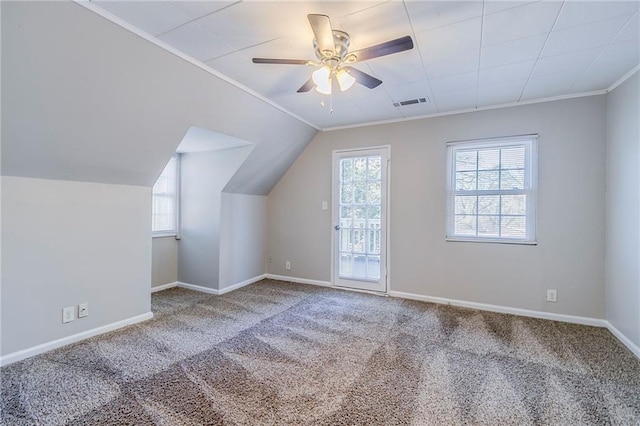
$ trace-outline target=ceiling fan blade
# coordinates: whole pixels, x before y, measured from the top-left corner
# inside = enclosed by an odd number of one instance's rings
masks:
[[[252,58],[252,63],[263,64],[279,64],[302,65],[308,65],[310,61],[306,60],[286,59],[264,58]]]
[[[361,62],[370,59],[388,55],[412,49],[414,47],[413,42],[410,36],[406,36],[389,41],[376,45],[353,52],[352,52],[356,57],[356,61]]]
[[[333,55],[335,51],[335,47],[332,28],[329,17],[325,15],[313,14],[309,14],[308,19],[314,34],[320,52],[330,51]]]
[[[343,67],[351,76],[355,78],[357,83],[361,84],[370,89],[372,89],[382,84],[382,81],[370,75],[355,68],[346,66],[348,67]]]
[[[301,93],[310,91],[315,85],[315,84],[312,78],[311,78],[305,82],[297,91],[297,93]]]

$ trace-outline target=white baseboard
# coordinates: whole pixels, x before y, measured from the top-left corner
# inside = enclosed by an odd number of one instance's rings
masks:
[[[331,287],[332,285],[330,282],[326,281],[315,280],[286,276],[270,274],[265,274],[264,278],[270,279],[297,283],[304,284],[314,285],[326,287]]]
[[[177,282],[177,287],[183,288],[208,294],[218,295],[219,293],[217,289],[214,289],[207,287],[196,285],[182,282],[178,281],[180,282]]]
[[[153,313],[148,311],[147,313],[139,315],[123,320],[92,329],[59,339],[5,355],[0,358],[0,366],[4,366],[37,355],[47,352],[60,347],[86,339],[91,337],[109,332],[123,327],[141,322],[153,318]]]
[[[628,348],[633,353],[640,359],[640,347],[636,345],[616,328],[606,320],[602,319],[561,314],[508,307],[496,305],[465,301],[396,291],[390,291],[386,294],[373,293],[377,295],[387,295],[394,297],[456,306],[481,310],[486,311],[509,314],[542,319],[606,328]],[[316,285],[326,287],[332,287],[331,282],[270,274],[265,274],[264,278],[297,283]],[[342,289],[339,286],[333,288]]]
[[[539,311],[530,310],[480,303],[437,297],[421,295],[396,291],[390,291],[390,296],[402,298],[463,307],[487,311],[517,315],[536,318],[565,322],[592,326],[601,327],[607,327],[608,323],[605,319],[600,319]]]
[[[386,294],[365,291],[363,292],[378,295],[387,295],[394,297],[462,307],[500,313],[510,314],[542,319],[600,327],[605,327],[633,353],[640,359],[640,348],[631,341],[607,320],[585,317],[515,308],[496,305],[473,302],[395,291],[390,291]],[[178,282],[152,288],[152,292],[176,286],[217,295],[223,294],[264,279],[270,279],[303,284],[315,285],[325,287],[332,287],[331,282],[270,274],[264,274],[219,290]],[[349,290],[353,289],[334,287],[338,289]]]
[[[609,322],[607,322],[607,327],[609,331],[629,349],[633,353],[640,359],[640,347],[635,344],[625,335],[621,332],[613,325]]]
[[[218,294],[221,295],[235,290],[240,288],[254,283],[266,278],[266,274],[262,274],[262,275],[257,276],[236,284],[218,290]]]
[[[220,289],[214,289],[207,287],[192,284],[181,282],[177,282],[175,286],[182,288],[214,295],[222,295],[238,289],[242,287],[246,286],[266,278],[265,274],[260,275],[233,285]]]
[[[178,287],[178,283],[177,281],[175,282],[169,283],[157,286],[151,287],[151,293],[153,293],[176,287],[177,285]]]

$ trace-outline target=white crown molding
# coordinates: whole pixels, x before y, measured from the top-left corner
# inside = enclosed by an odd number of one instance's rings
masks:
[[[189,56],[136,27],[124,20],[116,16],[94,4],[89,0],[72,0],[77,4],[89,10],[136,35],[172,54],[214,76],[230,84],[252,96],[264,102],[297,120],[317,130],[321,130],[320,128],[294,113],[284,108],[278,104],[264,96],[222,73]]]
[[[607,90],[597,90],[597,91],[569,94],[546,98],[495,105],[473,108],[464,109],[424,115],[401,118],[360,123],[349,125],[339,126],[320,129],[323,132],[348,129],[371,126],[411,121],[460,114],[481,111],[514,107],[562,100],[601,95],[607,94]]]
[[[95,328],[69,336],[8,354],[0,357],[0,366],[4,366],[37,355],[95,336],[102,334],[134,324],[151,319],[153,315],[152,311],[139,315],[123,320]]]
[[[640,70],[640,64],[638,64],[632,69],[627,73],[621,77],[621,78],[606,89],[606,92],[609,93],[634,75],[634,74]]]
[[[598,95],[603,95],[613,90],[636,73],[640,69],[640,65],[638,65],[606,89],[588,92],[569,94],[546,98],[502,104],[472,108],[394,119],[367,122],[341,126],[321,128],[278,104],[270,99],[224,74],[189,56],[116,16],[94,4],[89,0],[73,0],[74,2],[155,45],[226,82],[281,111],[295,119],[319,131],[332,131],[417,120],[459,114],[533,104]]]

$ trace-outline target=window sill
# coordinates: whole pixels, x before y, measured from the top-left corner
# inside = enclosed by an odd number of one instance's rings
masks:
[[[512,240],[506,239],[477,238],[452,237],[446,237],[444,241],[451,242],[461,242],[484,243],[504,244],[519,245],[537,246],[537,241]]]
[[[152,238],[158,238],[173,237],[177,239],[177,233],[175,232],[153,232],[152,234]]]

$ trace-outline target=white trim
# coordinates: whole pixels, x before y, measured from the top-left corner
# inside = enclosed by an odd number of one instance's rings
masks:
[[[186,283],[178,281],[177,286],[178,287],[187,289],[208,294],[218,295],[219,291],[216,289],[214,289],[202,286]]]
[[[609,93],[634,75],[634,74],[640,70],[640,64],[638,64],[632,69],[618,80],[606,89],[606,93]]]
[[[356,289],[375,294],[388,294],[390,287],[389,277],[390,255],[390,246],[389,242],[390,232],[390,221],[389,217],[390,207],[390,188],[391,144],[332,150],[332,210],[331,215],[332,219],[331,226],[331,285],[335,288]],[[339,242],[337,234],[334,230],[336,225],[340,222],[339,216],[340,202],[340,182],[339,159],[360,156],[375,155],[379,153],[383,161],[381,168],[383,186],[382,191],[382,214],[384,218],[384,232],[381,243],[381,262],[384,258],[384,267],[380,271],[381,275],[378,280],[352,279],[341,279],[337,272],[337,260],[339,256],[337,246]],[[385,284],[383,290],[374,289],[381,284]],[[353,287],[348,282],[360,283]]]
[[[176,215],[176,232],[175,239],[180,241],[182,233],[181,228],[182,220],[182,216],[181,212],[182,208],[182,198],[181,194],[182,190],[182,181],[181,176],[182,168],[181,164],[182,160],[182,154],[177,152],[173,155],[176,159],[176,207],[175,211]]]
[[[557,96],[553,97],[524,101],[495,105],[457,110],[409,117],[352,124],[350,125],[338,126],[320,129],[322,132],[371,126],[376,125],[389,124],[417,120],[445,116],[468,113],[472,112],[513,107],[547,102],[592,96],[602,95],[606,94],[608,89],[602,90]]]
[[[265,274],[265,278],[270,279],[276,280],[296,283],[303,284],[313,285],[325,287],[332,287],[331,282],[318,280],[313,280],[309,279],[278,275],[270,274]]]
[[[446,146],[469,146],[473,149],[499,146],[502,147],[508,147],[512,145],[516,146],[520,145],[524,142],[528,142],[539,137],[539,133],[534,133],[530,134],[526,134],[510,136],[504,136],[488,138],[459,140],[446,142]]]
[[[187,55],[164,42],[134,26],[122,19],[101,8],[88,0],[72,0],[77,4],[89,10],[136,35],[187,62],[230,84],[252,96],[268,104],[295,119],[317,130],[322,130],[301,117],[289,111],[273,101],[222,73]]]
[[[242,282],[220,289],[214,289],[207,287],[186,283],[179,281],[175,283],[177,287],[183,288],[204,293],[208,294],[217,295],[222,295],[238,289],[245,286],[249,285],[266,278],[266,274],[261,274],[263,275],[256,276]]]
[[[607,327],[610,332],[633,353],[640,359],[640,347],[635,344],[626,336],[620,331],[610,322],[607,321]]]
[[[340,149],[333,150],[332,153],[358,153],[362,151],[367,151],[378,150],[384,148],[391,148],[391,144],[383,144],[385,145],[367,146],[363,147],[359,147]],[[391,157],[389,153],[388,158],[389,160]]]
[[[394,297],[456,306],[492,312],[510,314],[528,317],[544,319],[584,325],[600,327],[608,327],[608,322],[603,319],[592,318],[538,311],[495,305],[444,298],[396,291],[391,291],[389,296]]]
[[[447,142],[446,185],[446,225],[445,242],[474,242],[493,243],[537,245],[536,219],[537,209],[537,175],[538,133],[523,135],[505,136],[490,138]],[[526,234],[523,238],[515,238],[511,237],[455,234],[455,201],[458,196],[482,196],[484,195],[524,195],[526,199],[525,224]],[[493,190],[456,190],[456,156],[458,152],[479,152],[480,150],[496,148],[504,149],[511,147],[524,147],[524,185],[522,189],[516,190],[497,189]],[[478,205],[474,215],[477,220],[480,216]],[[503,216],[501,212],[497,212],[499,216]],[[502,163],[499,168],[502,170]],[[476,228],[476,233],[480,232]]]
[[[385,297],[389,297],[389,292],[383,292],[371,290],[356,288],[355,288],[336,285],[331,287],[334,288],[332,289],[349,291],[368,294]]]
[[[267,274],[261,274],[263,275],[256,276],[244,281],[218,290],[218,294],[221,295],[225,294],[238,289],[245,286],[252,284],[261,280],[265,278]]]
[[[5,366],[18,361],[37,355],[95,336],[102,334],[134,324],[151,319],[153,315],[152,311],[139,315],[123,320],[95,328],[52,341],[35,346],[0,357],[0,366]]]
[[[268,104],[297,120],[319,131],[329,131],[370,126],[373,125],[386,124],[472,112],[503,108],[576,98],[601,95],[608,93],[631,76],[640,68],[640,64],[615,83],[606,89],[588,92],[584,92],[510,103],[465,109],[411,117],[367,122],[348,125],[323,128],[318,127],[300,116],[286,109],[277,103],[231,78],[178,50],[94,4],[89,0],[72,0],[77,4],[89,10],[155,45],[213,75]]]
[[[445,238],[445,242],[460,242],[483,243],[506,244],[535,246],[538,245],[537,240],[524,240],[501,238],[491,238],[479,237],[475,238],[471,237],[464,237],[450,236]]]
[[[348,291],[352,291],[380,296],[387,296],[462,307],[492,312],[516,315],[528,317],[606,328],[633,353],[640,359],[640,348],[636,345],[607,320],[523,309],[510,307],[444,298],[390,290],[386,293],[356,289],[338,286],[334,286],[328,281],[315,280],[267,273],[223,289],[216,290],[179,282],[167,284],[152,288],[152,292],[176,286],[212,294],[223,294],[264,279],[269,279],[331,288]],[[0,365],[4,365],[1,360]]]
[[[334,285],[330,282],[327,281],[313,280],[295,277],[286,276],[270,274],[266,274],[264,278],[299,284],[315,285],[318,286],[332,288],[338,290],[350,291],[369,294],[379,296],[389,296],[389,292],[384,292],[368,290],[342,286]]]
[[[151,288],[150,292],[153,293],[157,292],[176,287],[177,285],[178,287],[178,283],[177,281],[175,282],[169,283],[151,287]]]
[[[177,231],[152,231],[152,238],[163,238],[172,237],[175,239],[179,239],[177,235]]]

